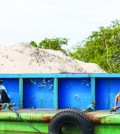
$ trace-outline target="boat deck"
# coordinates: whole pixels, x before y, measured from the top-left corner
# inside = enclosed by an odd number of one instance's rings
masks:
[[[17,116],[13,111],[9,110],[4,111],[0,110],[0,132],[3,131],[22,132],[37,132],[32,128],[26,123],[23,121],[25,120],[29,122],[30,123],[41,132],[45,134],[48,134],[48,126],[50,121],[56,113],[60,112],[62,110],[58,110],[42,109],[18,109],[16,110],[19,114],[24,120],[19,119],[21,118],[17,118]],[[100,132],[99,134],[104,134],[104,131],[108,131],[107,128],[109,126],[110,129],[114,129],[113,128],[112,126],[114,126],[116,134],[118,133],[120,129],[119,130],[120,120],[120,113],[118,112],[110,113],[107,111],[97,111],[93,112],[89,112],[85,114],[88,116],[88,117],[93,123],[95,127],[95,129],[94,131],[98,133],[98,129]],[[109,131],[110,133],[111,130]]]
[[[46,122],[48,122],[52,119],[55,114],[61,111],[61,109],[59,110],[42,109],[41,109],[19,109],[15,110],[21,115],[21,117],[28,121]],[[85,114],[90,118],[90,120],[93,122],[99,124],[109,124],[111,123],[116,124],[120,124],[120,113],[118,112],[109,113],[109,111],[96,111],[94,112],[89,112]],[[10,110],[4,111],[0,110],[0,120],[7,120],[11,121],[14,120],[21,120],[17,118],[15,112],[14,112]]]

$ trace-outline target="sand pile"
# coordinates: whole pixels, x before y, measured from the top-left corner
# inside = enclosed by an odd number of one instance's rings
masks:
[[[20,44],[10,46],[0,45],[0,74],[11,74],[32,73],[61,73],[65,72],[80,73],[105,73],[98,65],[91,63],[87,63],[80,61],[74,59],[68,56],[64,53],[60,51],[49,50],[36,48],[32,46],[28,43],[18,43]]]

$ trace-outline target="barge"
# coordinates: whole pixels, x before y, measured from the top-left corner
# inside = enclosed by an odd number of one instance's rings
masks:
[[[116,134],[120,133],[120,116],[119,111],[110,113],[109,111],[114,105],[114,100],[116,95],[120,90],[120,74],[0,74],[0,79],[4,81],[4,84],[11,99],[11,104],[15,103],[12,109],[8,109],[4,108],[0,111],[0,132],[14,132],[39,133],[48,134],[46,133],[55,134],[49,131],[50,122],[54,121],[54,119],[58,114],[58,116],[64,113],[72,114],[77,113],[78,117],[84,116],[85,119],[90,121],[92,126],[92,131],[88,133],[98,134],[104,134],[104,133],[108,134],[113,133],[111,134]],[[71,124],[68,124],[69,127],[65,126],[62,133],[65,134],[87,134],[87,132],[84,132],[77,130],[77,126],[71,128]],[[80,111],[86,109],[91,102],[95,102],[95,107],[96,111],[84,113]],[[79,116],[79,112],[80,113],[83,114]],[[18,117],[16,116],[18,112]]]

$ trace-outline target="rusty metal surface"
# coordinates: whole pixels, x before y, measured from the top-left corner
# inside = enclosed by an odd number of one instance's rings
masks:
[[[90,120],[94,123],[98,123],[97,124],[101,123],[101,118],[95,117],[97,116],[101,115],[100,116],[103,114],[108,113],[105,111],[96,111],[94,112],[87,112],[86,114]]]
[[[41,110],[37,109],[20,109],[16,111],[26,120],[31,121],[45,122],[48,122],[52,119],[54,115],[60,111],[61,110],[50,110],[44,109],[46,110],[39,109]],[[13,120],[16,121],[14,120],[18,121],[19,120],[16,116],[16,114],[9,110],[3,111],[5,110],[0,110],[0,121],[3,120],[11,120],[9,121]]]
[[[109,111],[97,111],[93,112],[90,112],[86,113],[86,114],[91,121],[95,124],[112,124],[110,125],[115,124],[113,125],[117,124],[120,124],[120,113],[118,112],[109,113]]]
[[[16,111],[23,117],[21,118],[23,118],[28,121],[35,122],[33,121],[38,122],[48,122],[52,119],[55,114],[61,111],[62,110],[56,110],[40,109],[20,109]],[[117,113],[115,112],[111,114],[110,115],[109,111],[97,111],[93,112],[87,112],[86,114],[91,121],[95,124],[120,124],[120,113]],[[15,121],[19,121],[19,120],[13,112],[9,110],[5,111],[1,111],[0,109],[0,121],[8,120],[13,121],[11,120]]]

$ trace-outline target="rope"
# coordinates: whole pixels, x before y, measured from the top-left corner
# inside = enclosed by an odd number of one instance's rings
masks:
[[[30,123],[21,117],[21,115],[14,109],[10,107],[10,110],[14,112],[16,114],[17,118],[21,119],[22,120],[31,127],[40,134],[43,134]]]
[[[1,107],[0,106],[0,110],[4,109],[7,105],[7,103],[3,103]]]

